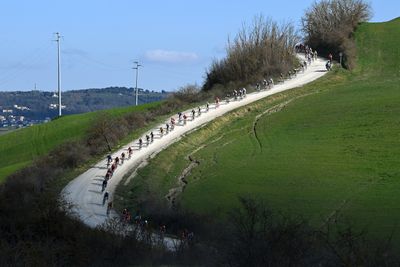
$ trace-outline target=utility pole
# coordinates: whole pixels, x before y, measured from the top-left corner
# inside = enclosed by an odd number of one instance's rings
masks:
[[[58,69],[57,67],[58,87],[58,103],[59,117],[61,117],[62,113],[61,93],[61,75],[60,58],[60,36],[59,32],[55,32],[56,36],[57,48],[58,55],[57,59],[57,63]]]
[[[135,70],[136,70],[136,78],[135,93],[135,104],[137,107],[138,103],[138,73],[139,67],[143,67],[144,66],[140,65],[138,61],[135,61],[136,67],[132,68]]]

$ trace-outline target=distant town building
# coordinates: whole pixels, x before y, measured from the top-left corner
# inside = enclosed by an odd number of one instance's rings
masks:
[[[49,107],[49,109],[58,109],[58,104],[50,104]],[[64,109],[67,107],[65,105],[61,105],[61,108]]]
[[[31,109],[25,106],[22,106],[14,105],[14,108],[20,110],[24,111],[25,110],[29,110]]]
[[[11,109],[3,109],[2,112],[5,113],[13,113],[13,110]]]

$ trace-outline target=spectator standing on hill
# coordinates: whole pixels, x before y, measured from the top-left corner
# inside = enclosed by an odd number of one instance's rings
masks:
[[[328,57],[330,62],[332,63],[332,61],[333,57],[331,53],[329,53]]]

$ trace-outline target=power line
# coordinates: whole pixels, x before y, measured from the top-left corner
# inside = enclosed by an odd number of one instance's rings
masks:
[[[102,61],[92,57],[89,53],[84,52],[83,50],[82,53],[76,53],[71,55],[75,56],[79,61],[81,58],[83,64],[85,64],[84,61],[86,61],[86,64],[90,62],[92,66],[95,65],[99,66],[106,70],[114,70],[118,71],[126,69],[118,65],[118,67],[107,63],[103,62]],[[73,44],[69,42],[64,40],[63,45],[65,53],[68,49],[76,49],[76,48]]]
[[[31,67],[35,67],[35,63],[46,64],[50,62],[49,58],[47,57],[48,53],[48,48],[50,47],[50,43],[43,47],[35,49],[34,51],[29,53],[29,55],[25,56],[11,67],[8,66],[6,71],[0,73],[0,86],[14,80],[17,77],[31,70]]]

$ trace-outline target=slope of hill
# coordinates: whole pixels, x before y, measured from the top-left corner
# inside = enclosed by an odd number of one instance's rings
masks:
[[[118,107],[131,106],[135,104],[134,89],[123,87],[110,87],[101,89],[87,89],[68,91],[62,93],[63,103],[66,107],[63,114],[76,114],[114,108]],[[52,118],[57,116],[58,112],[56,108],[50,108],[51,104],[57,103],[57,97],[53,92],[33,91],[17,91],[15,92],[0,92],[0,115],[7,115],[2,113],[2,109],[13,110],[11,115],[20,116],[24,116],[32,120],[42,120],[47,117]],[[139,104],[149,103],[165,99],[169,94],[165,92],[155,92],[140,89],[140,93],[138,99]],[[28,110],[21,110],[14,108],[14,105],[30,108]]]
[[[400,219],[399,205],[400,195],[400,145],[400,109],[399,105],[400,61],[399,45],[400,39],[400,18],[386,23],[368,23],[361,25],[357,31],[358,67],[352,74],[341,69],[316,82],[303,88],[263,100],[231,113],[185,137],[178,144],[163,151],[141,170],[128,186],[120,186],[119,193],[125,198],[119,202],[121,206],[134,208],[145,207],[150,202],[168,203],[166,196],[184,186],[183,194],[169,195],[185,209],[218,217],[224,217],[225,212],[236,206],[239,196],[252,196],[264,200],[270,208],[304,216],[315,225],[321,225],[340,214],[361,226],[367,226],[374,234],[389,234]],[[201,163],[193,167],[188,159],[188,155]],[[185,184],[176,180],[185,173]]]
[[[4,135],[0,136],[0,181],[4,179],[8,175],[25,166],[32,162],[37,157],[45,154],[60,144],[67,141],[76,140],[84,136],[87,130],[91,125],[93,121],[102,112],[91,112],[89,113],[65,116],[51,122],[14,131]],[[113,116],[119,116],[129,112],[145,110],[160,105],[161,101],[148,104],[120,108],[104,111]]]

